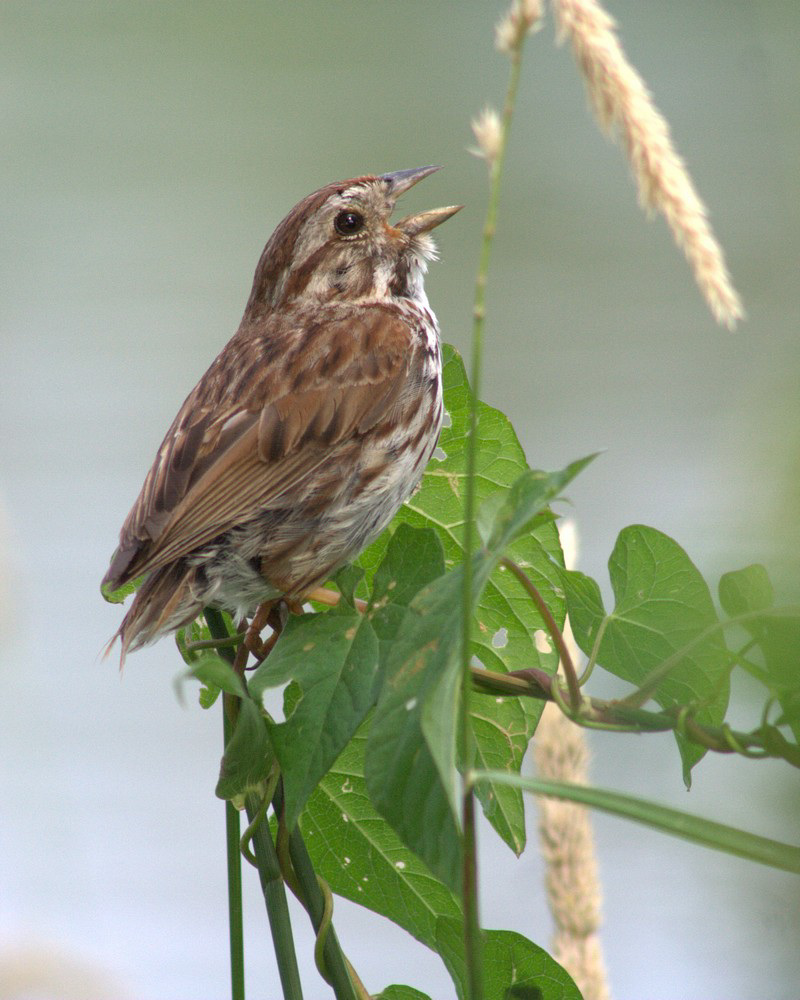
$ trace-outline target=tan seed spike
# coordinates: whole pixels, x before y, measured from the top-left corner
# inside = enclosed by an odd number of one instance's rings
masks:
[[[590,816],[587,808],[575,803],[542,797],[537,800],[538,820],[541,849],[546,868],[546,885],[548,901],[555,927],[553,954],[574,979],[584,1000],[611,1000],[599,934],[601,919],[601,888]],[[534,738],[534,761],[539,777],[585,785],[589,783],[589,752],[584,731],[564,716],[554,703],[546,705]],[[565,521],[559,526],[566,567],[574,569],[577,561],[577,535],[573,521]],[[578,663],[579,651],[566,622],[564,634],[574,662]]]
[[[697,284],[717,322],[732,329],[744,315],[743,307],[729,275],[722,250],[710,227],[706,208],[697,193],[683,161],[673,146],[667,122],[655,106],[642,78],[628,61],[615,30],[615,22],[596,0],[551,0],[560,40],[569,39],[577,62],[586,80],[590,101],[601,127],[609,133],[621,135],[637,186],[641,206],[648,212],[661,212],[690,265]]]
[[[502,128],[499,116],[495,110],[487,107],[471,123],[472,130],[478,145],[474,148],[469,150],[473,155],[486,160],[490,167],[495,162],[500,151],[502,139]]]
[[[517,48],[525,35],[533,32],[539,28],[542,12],[542,0],[512,0],[510,7],[497,25],[495,31],[495,46],[498,51],[507,55]]]

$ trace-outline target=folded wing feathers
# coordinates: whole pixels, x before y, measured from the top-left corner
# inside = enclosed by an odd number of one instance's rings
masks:
[[[372,324],[331,324],[329,364],[317,363],[313,387],[290,391],[291,384],[303,384],[296,374],[267,366],[257,392],[241,403],[259,402],[260,410],[230,408],[212,422],[211,411],[219,412],[217,385],[206,407],[200,397],[204,382],[189,396],[159,450],[159,455],[122,530],[120,545],[105,580],[117,586],[192,552],[224,532],[267,509],[286,504],[318,466],[330,458],[331,449],[348,438],[365,433],[400,406],[409,371],[416,360],[411,330],[399,317],[380,311]],[[224,371],[225,350],[214,368]],[[290,362],[303,363],[295,353]],[[236,349],[236,337],[226,349]],[[236,399],[236,385],[230,393]]]

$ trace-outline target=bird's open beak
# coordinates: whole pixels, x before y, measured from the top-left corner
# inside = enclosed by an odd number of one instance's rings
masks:
[[[430,210],[406,217],[394,224],[394,228],[398,229],[408,236],[413,236],[430,231],[451,217],[461,209],[463,205],[456,205]],[[417,168],[408,169],[382,175],[382,179],[387,182],[389,193],[394,199],[398,197],[428,175],[441,168],[433,165]]]
[[[408,236],[413,236],[428,232],[447,220],[463,208],[462,204],[430,210],[407,217],[395,223],[394,226]]]

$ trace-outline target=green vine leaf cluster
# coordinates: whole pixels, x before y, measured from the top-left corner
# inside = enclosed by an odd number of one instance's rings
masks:
[[[652,528],[635,525],[622,530],[608,564],[615,605],[606,613],[597,581],[564,567],[551,505],[592,458],[579,460],[556,474],[530,470],[507,417],[479,403],[477,469],[479,549],[473,554],[472,657],[484,692],[501,679],[532,687],[516,698],[503,691],[473,697],[469,746],[460,745],[458,729],[462,619],[464,442],[469,414],[469,390],[461,358],[448,347],[444,360],[445,401],[450,420],[441,437],[441,453],[388,531],[334,581],[341,596],[337,607],[291,617],[273,650],[245,682],[209,644],[211,634],[201,621],[177,636],[189,673],[201,681],[201,701],[207,708],[220,690],[238,701],[238,717],[223,758],[217,795],[238,801],[273,787],[278,769],[282,777],[281,825],[302,834],[314,869],[334,892],[389,918],[440,955],[461,997],[468,993],[460,894],[463,840],[458,807],[462,779],[471,782],[493,828],[516,854],[525,847],[524,791],[571,797],[703,844],[789,870],[798,870],[797,849],[646,803],[632,803],[609,791],[548,787],[519,773],[545,699],[554,697],[579,724],[675,731],[685,779],[709,749],[767,752],[796,763],[799,686],[791,658],[800,646],[799,610],[775,608],[771,585],[762,566],[726,573],[719,585],[722,618],[700,573],[678,543]],[[580,996],[566,972],[539,946],[508,930],[483,933],[486,997],[535,996],[571,1000]],[[630,696],[612,704],[587,697],[575,705],[554,675],[558,659],[552,629],[562,629],[567,609],[577,642],[589,661],[580,683],[598,666],[631,684]],[[765,685],[767,704],[760,724],[741,748],[725,723],[731,671],[745,668]],[[266,689],[285,686],[283,722],[268,718],[260,702]],[[425,996],[410,986],[395,984],[380,995],[391,999]],[[533,587],[553,617],[548,624],[530,595]],[[729,626],[744,636],[737,645],[725,642]]]
[[[577,571],[562,571],[572,630],[591,667],[598,665],[636,686],[611,712],[621,721],[628,706],[634,711],[652,698],[667,711],[676,735],[687,788],[691,781],[690,772],[709,749],[760,756],[776,756],[800,767],[800,672],[796,669],[800,642],[800,607],[775,607],[773,589],[765,567],[754,565],[722,575],[719,585],[720,614],[715,607],[709,587],[684,550],[667,535],[647,526],[633,525],[621,530],[609,561],[609,572],[616,605],[606,614],[597,582]],[[760,720],[749,733],[734,733],[726,723],[731,673],[738,668],[747,671],[764,689]],[[646,716],[641,719],[644,728],[659,728],[659,720],[653,715],[651,727]]]
[[[675,656],[674,666],[655,686],[653,696],[660,705],[696,705],[695,719],[710,725],[722,724],[729,700],[729,655],[720,631],[713,628],[718,621],[708,586],[685,552],[672,539],[655,529],[634,525],[621,531],[609,560],[609,572],[615,599],[614,610],[606,616],[597,582],[575,571],[563,573],[573,634],[582,650],[608,671],[638,687],[659,666]],[[691,768],[703,757],[705,750],[676,733],[686,781],[689,785]]]

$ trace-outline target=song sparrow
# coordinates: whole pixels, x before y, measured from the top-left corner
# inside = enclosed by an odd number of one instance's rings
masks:
[[[374,539],[417,485],[437,442],[442,420],[441,356],[437,322],[424,293],[423,274],[436,249],[428,233],[460,209],[452,206],[411,215],[392,225],[388,221],[397,197],[438,168],[431,166],[329,184],[302,200],[279,225],[263,250],[240,327],[185,401],[161,445],[138,498],[122,527],[119,545],[102,584],[107,591],[146,576],[116,635],[124,654],[192,621],[208,604],[242,617],[267,599],[302,599]]]

